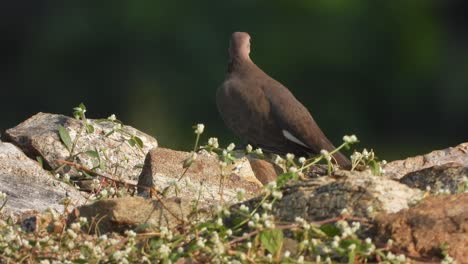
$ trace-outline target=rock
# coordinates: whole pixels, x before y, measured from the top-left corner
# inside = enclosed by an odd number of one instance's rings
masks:
[[[63,212],[64,206],[61,202],[67,197],[71,198],[72,202],[79,205],[85,202],[79,191],[71,186],[57,180],[48,172],[43,169],[38,162],[34,161],[29,158],[15,146],[9,143],[0,142],[0,192],[7,193],[7,200],[5,211],[8,212],[18,213],[30,210],[43,211],[49,207]]]
[[[43,158],[46,166],[53,169],[58,168],[61,164],[56,160],[65,160],[70,157],[70,153],[60,139],[58,132],[58,125],[64,126],[70,135],[72,142],[75,140],[76,136],[82,133],[77,142],[72,154],[80,153],[74,160],[90,169],[98,165],[98,158],[83,152],[97,150],[102,151],[100,158],[104,168],[102,172],[110,174],[126,179],[135,180],[141,169],[142,168],[137,166],[142,164],[147,151],[152,148],[157,147],[157,141],[153,138],[129,126],[123,126],[122,130],[118,130],[109,134],[114,128],[115,124],[106,119],[104,120],[97,120],[87,119],[94,128],[94,132],[88,134],[83,127],[83,122],[79,120],[62,115],[43,113],[38,113],[15,127],[7,130],[3,136],[5,141],[9,141],[21,148],[28,156],[34,159],[39,155]],[[130,135],[137,135],[143,142],[143,148],[139,149],[128,144]],[[71,169],[67,166],[65,166],[65,172]]]
[[[455,163],[461,166],[468,167],[468,142],[457,145],[456,147],[451,147],[446,149],[433,151],[427,154],[390,162],[383,167],[385,171],[384,176],[394,179],[400,179],[409,173],[417,171],[434,166],[438,166],[443,165],[449,163]]]
[[[71,223],[77,218],[82,217],[86,217],[89,223],[92,223],[90,230],[102,233],[113,232],[123,232],[129,229],[141,228],[141,230],[158,228],[164,226],[171,229],[181,223],[179,220],[187,219],[191,212],[192,206],[190,202],[182,199],[163,199],[163,206],[160,201],[156,199],[145,199],[141,197],[123,197],[96,201],[95,203],[78,207],[75,212],[71,214],[68,222]]]
[[[162,148],[153,148],[147,155],[144,167],[139,179],[139,185],[144,186],[156,186],[159,191],[165,190],[169,186],[166,197],[175,196],[175,185],[178,185],[178,193],[179,197],[189,200],[198,199],[199,196],[201,201],[210,204],[218,204],[223,200],[229,204],[237,201],[236,196],[238,189],[244,189],[246,198],[250,198],[258,194],[262,188],[262,184],[256,179],[247,159],[243,158],[238,160],[232,165],[224,169],[223,195],[221,196],[220,181],[221,183],[221,171],[218,158],[214,155],[204,152],[199,153],[196,159],[179,182],[178,180],[184,173],[183,162],[193,154],[186,152],[178,151]],[[139,188],[139,195],[147,195],[146,190]]]
[[[468,184],[464,182],[468,180],[468,166],[461,166],[457,163],[450,163],[439,166],[438,165],[417,171],[409,173],[400,179],[400,182],[412,188],[417,188],[425,191],[429,186],[432,193],[440,192],[442,190],[447,190],[451,193],[458,193],[468,189]]]
[[[425,199],[419,204],[410,209],[404,210],[397,213],[378,216],[376,220],[377,225],[376,234],[376,241],[380,243],[385,243],[391,238],[394,242],[394,248],[400,251],[413,256],[433,259],[435,261],[442,257],[441,247],[445,244],[449,255],[460,263],[468,263],[468,193],[454,195],[446,195],[432,196]]]
[[[397,212],[403,209],[407,209],[412,204],[421,199],[423,193],[419,190],[410,188],[398,182],[379,176],[374,176],[370,172],[344,171],[336,171],[334,177],[319,177],[319,178],[293,182],[285,186],[283,190],[283,198],[275,203],[273,213],[279,220],[289,222],[294,221],[295,217],[301,217],[309,221],[316,221],[336,217],[345,209],[352,215],[356,217],[367,217],[375,215],[378,212]],[[253,203],[259,202],[258,198],[247,202],[248,207],[253,208]]]

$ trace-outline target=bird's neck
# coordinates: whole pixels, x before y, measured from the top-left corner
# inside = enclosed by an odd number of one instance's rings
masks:
[[[246,71],[254,66],[256,66],[255,65],[249,57],[245,58],[241,57],[231,57],[228,64],[227,74],[231,74],[235,72],[240,73]]]

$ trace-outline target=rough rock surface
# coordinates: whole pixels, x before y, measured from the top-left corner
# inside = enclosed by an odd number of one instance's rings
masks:
[[[164,227],[173,228],[182,222],[178,221],[185,219],[191,213],[191,205],[189,201],[174,199],[163,199],[163,205],[156,199],[145,199],[141,197],[124,197],[111,199],[101,200],[89,205],[80,206],[74,213],[70,215],[69,223],[79,217],[86,217],[92,225],[90,230],[95,231],[98,229],[100,233],[115,232],[122,232],[129,229],[142,228],[143,230],[146,228],[153,229],[151,228],[166,226]]]
[[[385,176],[394,179],[399,179],[411,172],[420,171],[420,170],[434,166],[438,166],[449,163],[454,163],[459,164],[462,166],[468,167],[468,142],[466,142],[454,147],[451,147],[446,149],[433,151],[427,154],[417,156],[409,158],[403,160],[399,160],[390,162],[384,166]]]
[[[393,246],[399,250],[414,256],[430,258],[436,260],[441,257],[441,245],[446,244],[448,249],[448,254],[460,263],[468,263],[468,193],[454,195],[446,195],[432,196],[424,200],[419,204],[410,209],[401,211],[397,213],[384,215],[377,217],[377,233],[376,242],[385,243],[390,237],[394,242]]]
[[[170,186],[167,193],[166,197],[175,196],[176,184],[177,188],[178,196],[190,200],[197,199],[200,195],[200,201],[212,204],[220,203],[222,199],[227,203],[237,202],[236,194],[239,189],[244,189],[246,194],[246,198],[250,198],[259,193],[262,187],[262,185],[254,175],[247,158],[240,159],[230,166],[221,171],[218,158],[214,155],[204,152],[200,153],[179,182],[178,179],[184,174],[183,162],[192,154],[187,152],[178,151],[162,148],[155,148],[148,152],[143,170],[140,176],[139,185],[146,186],[156,186],[159,191],[163,190]],[[223,187],[222,192],[220,188],[221,177],[222,173],[224,174]],[[145,195],[145,190],[141,189],[139,191],[140,195]]]
[[[68,197],[78,204],[82,204],[84,199],[78,190],[68,185],[55,179],[50,173],[41,168],[38,162],[34,161],[29,158],[15,146],[9,143],[0,142],[0,191],[7,194],[6,212],[12,212],[17,213],[29,210],[43,211],[50,207],[62,212],[65,207],[61,203],[64,198]]]
[[[123,126],[124,132],[116,131],[107,136],[106,134],[112,131],[115,124],[106,120],[87,120],[93,125],[95,129],[93,133],[87,133],[83,128],[83,122],[73,118],[62,115],[43,113],[38,113],[15,127],[7,130],[3,136],[5,141],[9,141],[19,147],[30,157],[34,159],[38,156],[43,157],[46,166],[54,169],[62,165],[56,160],[65,160],[71,155],[59,138],[58,127],[60,125],[64,126],[69,133],[72,141],[74,141],[77,135],[81,135],[76,143],[73,154],[89,151],[99,150],[103,152],[100,156],[105,168],[103,172],[121,177],[125,179],[135,180],[140,172],[141,168],[137,166],[142,164],[147,151],[152,148],[157,147],[157,141],[153,138],[129,126]],[[95,157],[83,153],[78,155],[76,161],[85,166],[91,168],[95,167],[99,160]],[[130,136],[134,134],[142,139],[144,145],[142,149],[130,146],[127,142]]]
[[[344,208],[352,215],[358,217],[366,217],[371,216],[377,212],[383,212],[390,213],[409,208],[409,206],[422,198],[422,192],[416,189],[412,189],[398,182],[379,176],[375,176],[368,172],[359,172],[339,171],[332,177],[322,177],[314,179],[302,181],[297,181],[287,185],[283,191],[283,198],[279,200],[274,208],[274,213],[281,221],[294,221],[295,217],[299,216],[310,221],[314,221],[321,220],[338,216]],[[255,199],[249,203],[257,201]]]
[[[461,166],[457,163],[450,163],[438,166],[438,165],[410,173],[400,179],[400,182],[412,188],[417,188],[422,190],[426,190],[428,186],[432,193],[440,192],[442,190],[446,190],[450,193],[455,193],[465,191],[460,188],[468,188],[465,184],[468,178],[468,166]]]

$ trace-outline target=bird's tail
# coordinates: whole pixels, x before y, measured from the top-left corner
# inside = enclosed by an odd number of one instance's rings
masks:
[[[344,155],[340,152],[336,152],[338,153],[333,154],[333,157],[341,168],[346,169],[351,169],[351,165],[352,165],[349,159]]]

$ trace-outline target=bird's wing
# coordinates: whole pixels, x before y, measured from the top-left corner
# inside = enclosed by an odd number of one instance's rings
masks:
[[[271,110],[273,118],[282,131],[286,139],[310,149],[312,153],[318,154],[323,149],[330,151],[334,149],[334,147],[321,130],[316,123],[309,112],[294,96],[290,91],[279,83],[273,80],[267,83],[268,87],[264,88],[270,90],[265,92],[271,105]]]

